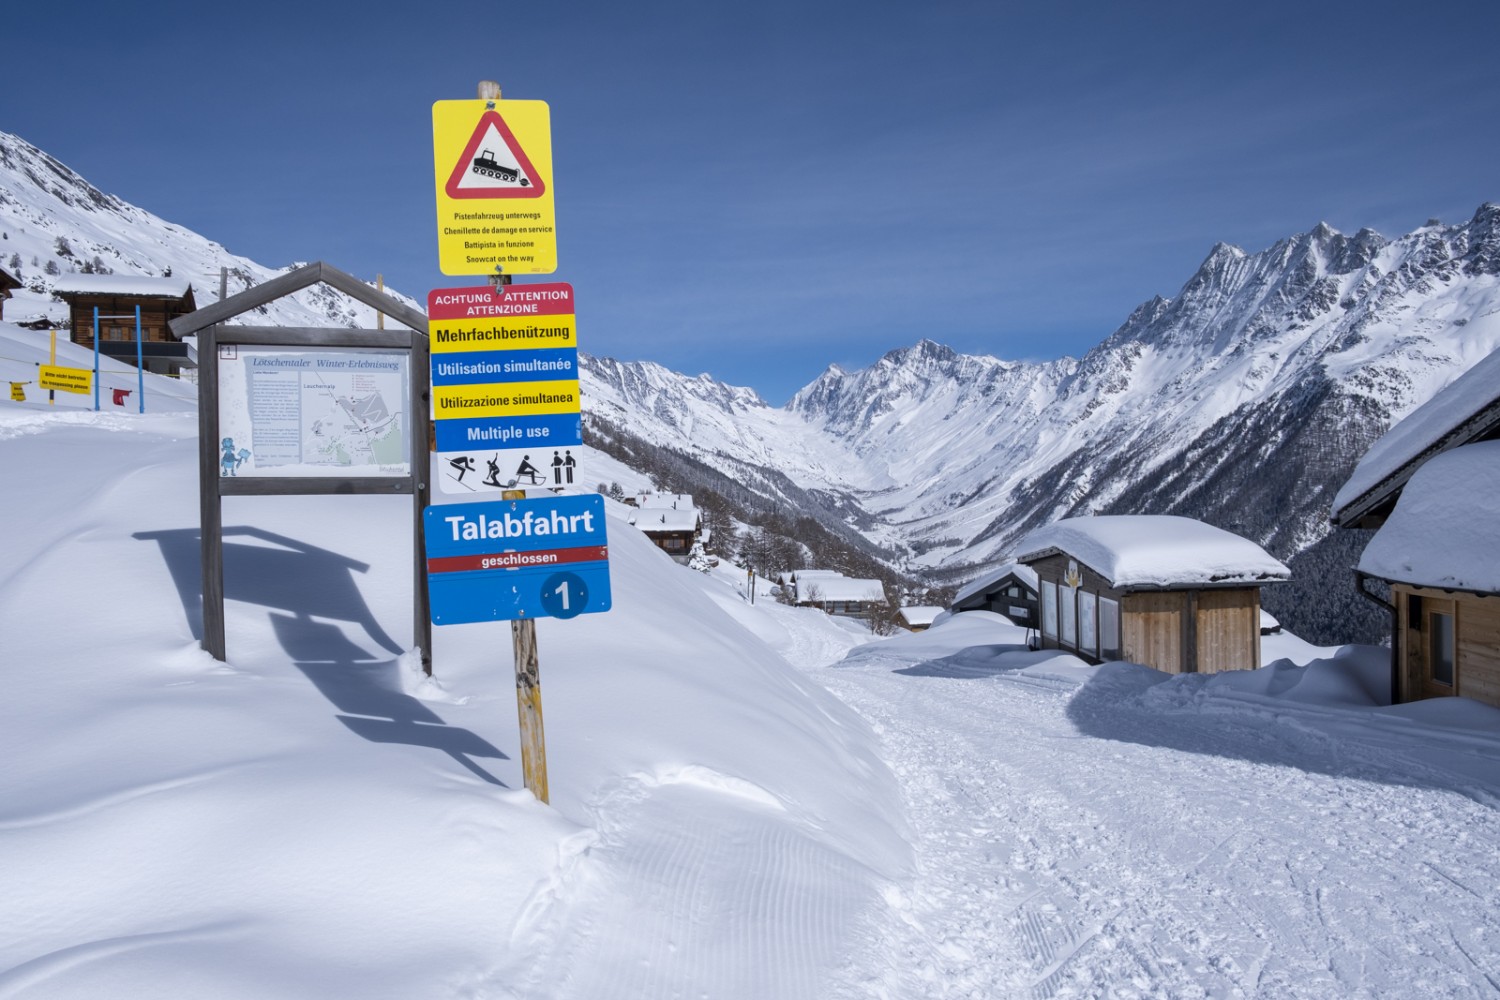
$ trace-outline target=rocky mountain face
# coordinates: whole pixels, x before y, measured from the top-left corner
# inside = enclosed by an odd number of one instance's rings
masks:
[[[1328,533],[1331,499],[1373,438],[1500,345],[1500,206],[1486,204],[1459,226],[1432,223],[1392,241],[1368,229],[1346,237],[1323,224],[1254,254],[1220,243],[1174,298],[1152,297],[1083,357],[1030,364],[961,354],[929,340],[891,352],[866,369],[831,367],[782,408],[769,407],[754,391],[645,363],[583,358],[585,423],[601,446],[670,457],[680,489],[709,488],[749,509],[812,525],[906,573],[959,584],[1011,554],[1023,534],[1056,518],[1091,513],[1175,513],[1198,517],[1253,539],[1294,567],[1295,583],[1265,590],[1266,605],[1295,631],[1320,642],[1379,637],[1381,616],[1354,596],[1349,573],[1363,539],[1357,532]],[[49,297],[55,273],[83,269],[190,276],[202,304],[216,297],[221,266],[229,269],[231,294],[282,272],[230,254],[220,245],[101,192],[58,161],[14,136],[0,133],[0,261],[26,285],[5,312],[11,321],[63,312]],[[324,286],[277,303],[253,322],[304,326],[374,326],[371,310]]]
[[[665,372],[601,361],[585,397],[663,447],[687,450],[722,466],[785,469],[834,520],[854,525],[906,571],[958,582],[1009,555],[1023,534],[1056,518],[1091,513],[1173,513],[1194,516],[1254,539],[1298,570],[1296,582],[1265,591],[1267,608],[1312,639],[1345,642],[1349,622],[1361,623],[1362,638],[1377,638],[1385,624],[1378,609],[1354,596],[1349,574],[1364,537],[1355,531],[1329,535],[1330,500],[1368,446],[1386,428],[1500,345],[1500,206],[1487,204],[1463,225],[1429,225],[1393,241],[1367,229],[1348,237],[1323,224],[1253,255],[1221,243],[1174,298],[1151,298],[1086,356],[1035,364],[964,355],[929,340],[891,352],[866,369],[831,367],[778,411],[748,393]]]

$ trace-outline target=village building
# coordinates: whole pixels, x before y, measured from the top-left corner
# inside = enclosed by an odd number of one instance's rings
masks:
[[[1332,521],[1341,528],[1376,528],[1354,572],[1359,593],[1383,605],[1391,613],[1392,699],[1396,703],[1455,695],[1500,707],[1500,353],[1496,351],[1390,429],[1372,446],[1334,499]],[[1367,583],[1373,579],[1389,585],[1389,601],[1370,593]]]
[[[655,506],[639,507],[637,511],[631,514],[630,521],[656,545],[676,561],[685,565],[690,562],[694,546],[700,539],[701,519],[698,511],[689,504],[685,506]]]
[[[59,276],[52,291],[68,305],[72,343],[94,349],[95,311],[99,314],[99,353],[132,366],[137,365],[136,308],[140,310],[141,340],[139,355],[146,371],[166,375],[177,375],[185,368],[197,368],[196,356],[190,344],[173,337],[168,323],[197,309],[191,285],[186,278],[80,273]]]
[[[875,579],[855,579],[831,570],[804,569],[782,574],[780,580],[783,590],[797,606],[815,607],[831,615],[850,617],[865,617],[874,609],[888,604],[882,581]]]
[[[931,627],[937,616],[944,613],[945,609],[935,606],[911,606],[899,608],[899,612],[903,623],[908,630],[914,632],[924,631]]]
[[[21,282],[14,276],[0,267],[0,320],[4,319],[4,303],[12,297],[14,290],[21,287]]]
[[[1021,627],[1036,630],[1039,626],[1039,601],[1038,578],[1034,569],[1012,562],[1007,562],[978,578],[958,591],[951,608],[956,612],[983,610],[1002,615]]]
[[[1216,672],[1260,667],[1260,586],[1289,579],[1289,569],[1253,542],[1191,518],[1163,515],[1116,515],[1065,519],[1034,532],[1020,542],[1018,563],[1035,571],[1038,579],[1041,647],[1069,651],[1092,663],[1118,659],[1139,663],[1167,673]]]

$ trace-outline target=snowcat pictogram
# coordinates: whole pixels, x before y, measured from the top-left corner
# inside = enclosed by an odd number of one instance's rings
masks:
[[[518,181],[523,186],[529,186],[530,182],[528,178],[521,177],[517,169],[502,165],[495,161],[492,152],[485,148],[479,156],[473,159],[471,167],[472,172],[480,175],[512,182]]]

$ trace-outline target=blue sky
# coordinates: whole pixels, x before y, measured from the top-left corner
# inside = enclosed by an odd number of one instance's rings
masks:
[[[832,362],[855,368],[926,336],[965,352],[1033,360],[1086,352],[1152,294],[1174,295],[1219,240],[1253,251],[1324,221],[1349,234],[1365,225],[1395,237],[1435,217],[1455,223],[1500,194],[1500,91],[1492,72],[1500,4],[1320,3],[690,3],[390,4],[377,1],[345,7],[310,4],[30,4],[9,12],[0,126],[44,148],[104,189],[268,266],[318,258],[423,299],[429,289],[479,282],[444,276],[437,268],[430,107],[435,100],[472,97],[478,79],[498,79],[507,98],[547,100],[552,114],[560,266],[554,278],[576,286],[582,349],[752,386],[777,405]]]

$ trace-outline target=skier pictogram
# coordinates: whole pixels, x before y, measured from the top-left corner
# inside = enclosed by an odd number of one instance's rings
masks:
[[[485,110],[445,184],[445,191],[451,198],[538,198],[546,189],[545,183],[507,124],[496,110]]]

